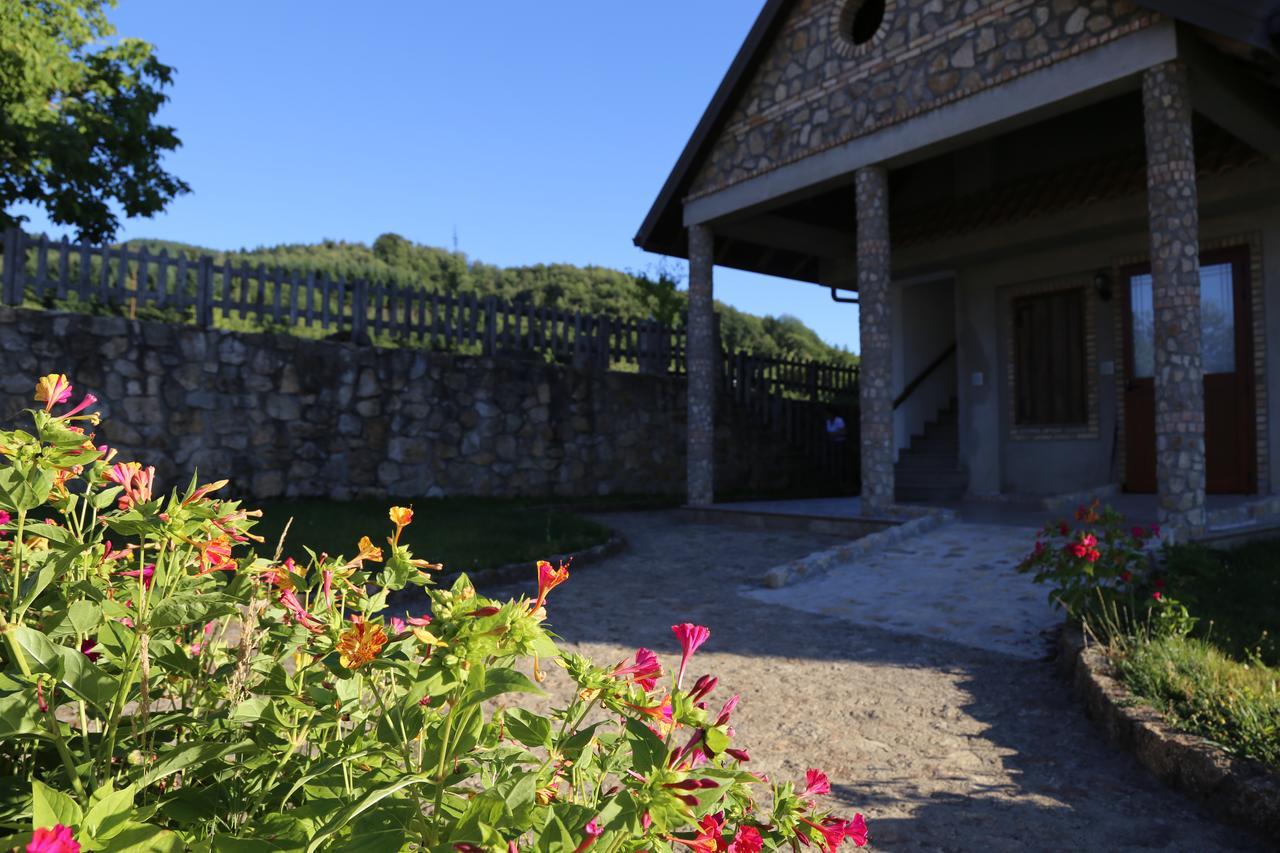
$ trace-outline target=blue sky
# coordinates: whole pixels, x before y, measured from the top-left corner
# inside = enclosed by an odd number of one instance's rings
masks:
[[[660,260],[633,247],[634,233],[760,9],[761,0],[649,0],[633,3],[569,0],[483,3],[424,0],[398,2],[122,0],[112,16],[122,34],[147,39],[178,73],[161,120],[176,127],[184,144],[166,163],[194,189],[155,219],[127,221],[120,236],[169,238],[227,249],[332,238],[368,242],[388,230],[429,245],[457,246],[473,258],[505,265],[557,261],[641,270]],[[856,307],[832,303],[827,292],[814,286],[717,269],[716,296],[751,313],[796,314],[831,342],[856,348]],[[50,228],[37,213],[29,228]]]

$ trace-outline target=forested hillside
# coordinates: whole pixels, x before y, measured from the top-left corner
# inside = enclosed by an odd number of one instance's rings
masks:
[[[687,298],[673,277],[664,273],[630,273],[603,267],[560,264],[502,267],[468,259],[464,253],[415,244],[396,234],[383,234],[370,245],[328,240],[313,244],[297,244],[224,252],[169,241],[135,240],[130,245],[185,253],[192,256],[208,254],[237,261],[339,276],[420,286],[437,293],[471,293],[508,300],[527,300],[539,305],[633,319],[652,318],[672,325],[684,312]],[[848,351],[828,345],[798,319],[789,315],[759,317],[717,302],[724,345],[732,351],[744,350],[758,355],[795,357],[845,364],[856,363],[857,358]]]

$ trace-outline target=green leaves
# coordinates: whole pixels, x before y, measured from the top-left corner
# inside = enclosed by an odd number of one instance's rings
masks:
[[[50,827],[60,824],[71,827],[78,826],[82,820],[82,810],[73,798],[62,792],[49,787],[36,779],[32,784],[32,812],[33,828]]]
[[[10,629],[13,637],[27,657],[33,670],[51,675],[68,689],[102,711],[111,703],[120,687],[119,681],[96,666],[83,654],[77,650],[53,643],[42,633],[26,626],[17,626]]]

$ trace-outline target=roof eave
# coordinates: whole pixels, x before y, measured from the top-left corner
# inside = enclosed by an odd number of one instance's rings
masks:
[[[670,254],[666,249],[674,248],[670,242],[657,239],[657,232],[665,217],[671,215],[673,206],[679,205],[704,147],[714,136],[727,117],[729,107],[754,66],[759,50],[768,40],[774,25],[780,18],[781,11],[789,5],[790,0],[768,0],[761,11],[671,172],[634,238],[634,243],[642,249]]]

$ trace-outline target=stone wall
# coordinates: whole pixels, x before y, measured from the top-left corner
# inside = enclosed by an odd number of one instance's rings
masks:
[[[873,39],[855,48],[843,31],[856,0],[797,0],[782,22],[693,185],[691,196],[704,195],[1016,78],[1148,26],[1157,17],[1129,0],[887,0],[883,24]]]
[[[491,496],[590,496],[610,494],[684,494],[686,387],[683,378],[575,369],[527,359],[470,357],[408,349],[383,349],[280,335],[235,333],[118,318],[0,308],[0,426],[25,426],[18,412],[31,406],[35,378],[49,372],[66,372],[80,392],[98,395],[104,420],[97,437],[119,450],[121,458],[155,466],[162,486],[183,485],[195,468],[208,478],[231,477],[233,493],[253,498],[470,495]],[[796,471],[788,468],[788,451],[775,434],[722,414],[717,431],[717,488],[726,491],[792,484]]]

